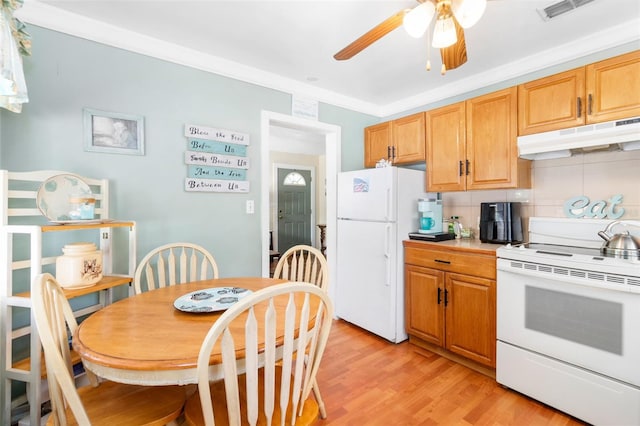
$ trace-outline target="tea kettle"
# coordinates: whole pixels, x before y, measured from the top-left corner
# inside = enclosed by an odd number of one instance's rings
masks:
[[[630,221],[622,221],[621,220],[610,222],[603,231],[599,231],[598,235],[606,241],[601,248],[601,251],[604,255],[628,259],[640,259],[640,241],[631,235],[628,230],[610,236],[611,229],[617,225],[632,225],[640,228],[640,222]]]

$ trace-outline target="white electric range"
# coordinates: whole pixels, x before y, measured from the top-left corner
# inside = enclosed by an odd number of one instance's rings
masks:
[[[528,244],[500,247],[497,251],[497,356],[496,379],[500,383],[592,424],[627,425],[640,425],[640,260],[603,256],[600,251],[603,241],[597,234],[611,221],[583,219],[530,218]],[[640,230],[627,227],[633,235]]]

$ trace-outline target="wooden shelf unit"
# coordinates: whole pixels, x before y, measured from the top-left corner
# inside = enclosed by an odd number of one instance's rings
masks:
[[[41,346],[32,313],[30,311],[28,324],[15,324],[16,311],[31,308],[30,296],[33,279],[46,268],[52,272],[58,256],[62,254],[61,247],[56,255],[44,256],[48,252],[53,252],[61,239],[68,239],[80,235],[85,239],[99,240],[99,247],[103,255],[103,279],[91,287],[64,290],[68,300],[91,294],[97,294],[97,302],[87,300],[73,311],[76,317],[89,315],[113,301],[113,287],[131,284],[136,266],[136,224],[132,221],[116,221],[108,219],[109,193],[109,182],[105,179],[96,179],[77,176],[89,184],[97,201],[96,216],[102,223],[72,224],[61,225],[48,223],[36,206],[37,188],[48,178],[65,172],[54,171],[12,172],[0,169],[0,213],[2,220],[0,232],[0,316],[3,320],[0,330],[0,351],[2,358],[0,369],[0,424],[11,424],[12,386],[13,381],[26,383],[26,395],[29,406],[29,418],[31,426],[40,424],[43,386],[42,379],[46,377]],[[119,227],[128,235],[128,261],[121,267],[123,274],[113,272],[113,249],[124,249],[125,242],[123,237],[112,232]],[[28,337],[28,356],[14,353],[14,340]]]

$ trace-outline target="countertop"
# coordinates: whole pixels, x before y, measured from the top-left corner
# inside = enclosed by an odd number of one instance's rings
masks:
[[[440,249],[451,251],[460,251],[496,256],[496,250],[504,244],[483,243],[478,239],[456,239],[437,242],[418,240],[404,240],[403,243],[404,247],[408,247]]]

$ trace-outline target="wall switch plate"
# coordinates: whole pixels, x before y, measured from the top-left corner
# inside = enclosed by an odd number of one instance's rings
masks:
[[[255,212],[255,207],[254,200],[247,200],[246,203],[246,213],[249,214],[254,214]]]

